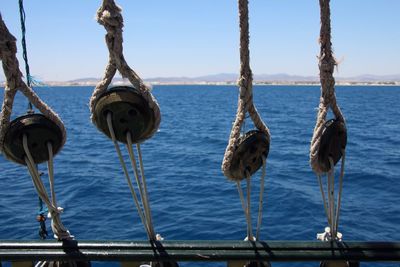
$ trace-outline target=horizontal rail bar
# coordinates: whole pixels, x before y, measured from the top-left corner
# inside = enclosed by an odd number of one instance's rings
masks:
[[[258,242],[242,241],[164,241],[160,242],[138,241],[67,241],[63,242],[51,241],[0,241],[0,261],[53,260],[112,261],[228,261],[234,260],[257,261],[312,261],[335,260],[362,261],[400,261],[400,242],[320,242],[298,241],[262,241]]]

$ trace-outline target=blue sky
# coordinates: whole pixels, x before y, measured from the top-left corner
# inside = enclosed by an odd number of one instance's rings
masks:
[[[228,72],[237,74],[239,67],[237,1],[233,0],[118,0],[117,3],[122,6],[125,23],[124,34],[124,53],[129,65],[137,71],[143,78],[173,76],[196,76]],[[42,80],[62,81],[85,77],[102,77],[108,54],[104,40],[105,29],[94,20],[96,11],[102,1],[86,0],[25,0],[28,53],[32,74]],[[319,24],[319,9],[317,0],[250,0],[251,65],[254,73],[261,74],[286,73],[296,75],[318,75],[317,63]],[[335,54],[341,63],[336,75],[344,77],[365,74],[387,75],[400,73],[400,31],[399,0],[331,0],[333,44]],[[0,0],[0,11],[10,31],[18,38],[19,54],[21,53],[20,40],[21,34],[17,0]],[[0,80],[5,77],[0,70]]]

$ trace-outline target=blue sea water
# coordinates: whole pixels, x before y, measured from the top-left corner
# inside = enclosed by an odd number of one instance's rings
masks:
[[[221,163],[236,111],[238,90],[236,86],[194,86],[155,86],[152,91],[161,106],[162,118],[160,130],[153,138],[142,145],[142,149],[154,224],[157,232],[168,240],[242,240],[246,234],[245,219],[234,183],[227,180],[221,172]],[[93,87],[36,88],[38,95],[59,113],[65,124],[69,137],[62,151],[56,156],[55,165],[56,192],[59,205],[65,209],[61,220],[77,239],[101,239],[141,240],[147,237],[136,211],[112,143],[91,124],[88,103]],[[340,228],[345,240],[400,240],[400,181],[399,177],[400,157],[400,87],[360,86],[337,86],[337,98],[347,121],[348,135],[347,154]],[[316,177],[310,169],[308,161],[309,146],[315,122],[320,91],[318,86],[254,86],[254,101],[262,117],[268,125],[272,135],[267,167],[266,195],[261,235],[262,239],[275,240],[315,240],[317,232],[322,232],[326,224],[321,197]],[[38,209],[38,200],[27,170],[0,157],[0,239],[38,239],[38,224],[35,219]],[[28,102],[18,93],[14,106],[13,117],[24,114]],[[253,178],[253,222],[255,222],[259,175]],[[203,266],[224,266],[223,262],[201,265]],[[300,264],[296,265],[274,264],[274,266],[305,266]],[[388,264],[381,264],[377,266],[397,266]],[[251,129],[251,123],[247,123],[247,130]],[[305,265],[318,266],[316,262]]]

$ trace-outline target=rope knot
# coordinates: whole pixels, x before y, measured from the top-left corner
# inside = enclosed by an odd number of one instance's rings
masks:
[[[59,232],[54,231],[54,228],[53,230],[54,234],[54,238],[60,241],[65,240],[73,240],[74,238],[74,236],[70,234],[70,232],[68,230],[64,231],[57,231]]]
[[[156,234],[156,240],[159,241],[163,241],[164,239],[160,234]]]
[[[322,233],[317,234],[317,239],[323,241],[331,241],[333,240],[338,241],[342,241],[342,239],[343,235],[339,232],[336,233],[336,238],[332,238],[331,228],[329,227],[325,227],[324,232]]]
[[[121,14],[122,9],[118,6],[116,5],[114,1],[112,1],[104,0],[103,4],[99,9],[97,12],[97,17],[96,15],[97,22],[106,27],[108,27],[106,29],[111,31],[113,28],[113,30],[122,29],[123,27],[123,18]]]

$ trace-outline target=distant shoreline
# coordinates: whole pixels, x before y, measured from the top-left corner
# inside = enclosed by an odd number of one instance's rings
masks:
[[[150,86],[165,85],[214,85],[216,86],[237,85],[237,83],[233,81],[170,81],[166,82],[150,81],[143,81]],[[321,86],[320,81],[254,81],[252,85],[260,85],[283,86]],[[400,81],[363,81],[365,82],[357,81],[336,81],[335,85],[338,86],[400,86]],[[92,81],[75,81],[61,82],[55,81],[43,82],[42,85],[35,87],[47,87],[51,86],[58,87],[74,87],[91,86],[95,87],[98,81],[90,80]],[[111,84],[115,86],[120,85],[131,85],[128,81],[120,79]],[[5,87],[5,82],[0,82],[0,87]]]
[[[153,86],[170,86],[177,85],[175,86],[190,85],[204,85],[225,86],[230,85],[237,86],[236,82],[209,82],[205,81],[193,82],[144,82],[147,84]],[[278,86],[320,86],[320,82],[305,82],[301,81],[297,82],[287,81],[278,81],[274,82],[264,81],[257,81],[253,83],[253,85]],[[389,82],[384,81],[380,82],[354,82],[338,81],[334,84],[337,86],[400,86],[400,82],[389,81]],[[90,86],[94,87],[98,84],[95,82],[46,82],[42,85],[36,87],[79,87]],[[120,85],[130,85],[130,82],[119,82],[121,81],[111,84],[115,86]],[[0,87],[5,87],[5,82],[0,82]]]

